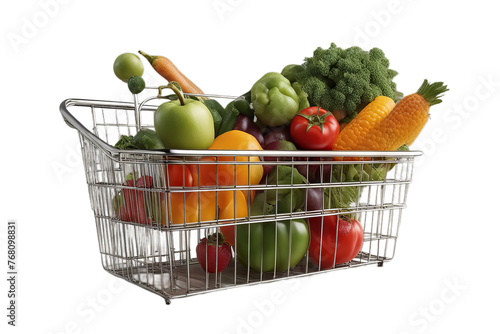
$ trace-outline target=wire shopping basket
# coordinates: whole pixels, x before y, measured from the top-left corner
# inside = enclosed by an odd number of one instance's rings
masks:
[[[394,257],[402,211],[405,207],[409,185],[412,179],[414,158],[422,153],[417,151],[364,152],[358,151],[266,151],[200,150],[121,150],[112,146],[123,135],[132,135],[142,128],[154,129],[152,117],[158,105],[140,103],[69,99],[62,102],[60,110],[67,124],[78,131],[91,205],[95,218],[99,247],[103,268],[110,273],[163,297],[168,304],[170,299],[230,288],[374,264],[381,265]],[[221,239],[223,233],[231,245],[231,259],[221,272],[208,272],[201,266],[208,264],[208,255],[203,261],[198,259],[196,250],[200,240],[212,234]],[[356,220],[362,229],[355,254],[346,261],[342,259],[346,250],[341,241],[345,232],[340,219]],[[257,182],[252,182],[253,172],[263,169],[269,172]],[[180,182],[172,182],[173,169],[180,170]],[[191,172],[195,182],[189,184],[181,178]],[[211,176],[215,182],[202,184],[201,178]],[[215,253],[215,268],[223,257]]]

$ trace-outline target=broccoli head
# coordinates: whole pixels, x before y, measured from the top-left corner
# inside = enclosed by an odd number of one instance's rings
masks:
[[[396,99],[396,85],[393,79],[398,73],[389,68],[389,62],[381,49],[375,48],[365,51],[358,47],[343,49],[332,43],[328,49],[317,48],[314,52],[312,57],[307,57],[302,65],[304,71],[296,71],[297,81],[302,85],[302,89],[307,93],[310,104],[320,106],[328,111],[343,110],[346,115],[344,122],[351,120],[359,111],[376,97],[382,95]]]

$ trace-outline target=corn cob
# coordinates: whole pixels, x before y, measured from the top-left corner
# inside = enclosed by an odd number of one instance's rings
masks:
[[[333,149],[336,150],[358,150],[381,151],[390,151],[395,150],[405,144],[409,145],[413,143],[425,125],[429,117],[429,110],[430,106],[440,103],[442,94],[449,89],[441,82],[429,84],[426,79],[416,93],[406,96],[394,106],[394,102],[385,100],[384,104],[377,98],[361,111],[359,115],[354,118],[339,135]],[[360,122],[355,120],[361,116]],[[388,115],[384,118],[379,115]]]

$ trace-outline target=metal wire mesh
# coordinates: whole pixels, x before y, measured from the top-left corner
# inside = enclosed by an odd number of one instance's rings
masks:
[[[91,207],[94,212],[102,264],[105,270],[167,299],[234,287],[373,264],[379,265],[394,258],[402,212],[406,204],[408,188],[412,179],[414,158],[421,152],[395,152],[231,151],[123,151],[111,147],[123,135],[131,135],[137,131],[134,115],[135,105],[126,103],[82,100],[66,100],[60,108],[67,123],[79,131]],[[242,251],[240,238],[234,237],[231,263],[220,273],[206,273],[198,262],[195,250],[199,240],[230,226],[236,235],[258,223],[274,227],[274,247],[278,248],[278,231],[285,223],[295,219],[320,219],[322,232],[325,220],[345,214],[359,221],[364,234],[361,250],[352,260],[325,268],[321,268],[321,261],[312,261],[308,249],[295,265],[291,265],[294,248],[292,228],[288,230],[288,244],[284,260],[279,258],[277,248],[273,253],[274,267],[270,270],[256,270],[240,254],[245,253],[250,258],[250,232],[247,249]],[[257,215],[251,214],[253,198],[260,193],[275,203],[274,211],[267,211]],[[183,177],[180,183],[172,184],[171,168],[193,173],[196,182],[189,186]],[[303,204],[299,210],[277,210],[278,206],[283,203],[282,193],[290,194],[290,204],[300,196]],[[329,204],[311,209],[307,204],[313,190],[320,191]],[[153,128],[152,116],[155,106],[145,106],[141,111],[142,128]],[[255,167],[276,170],[275,175],[267,174],[257,183],[250,181]],[[220,215],[221,198],[230,199],[233,214],[228,218]],[[284,170],[298,170],[306,182],[295,182],[292,174],[287,182]],[[211,177],[215,182],[202,182],[202,177]],[[284,271],[277,263],[281,261],[287,263]],[[79,115],[78,119],[68,112],[69,108]],[[335,244],[335,257],[339,250]],[[244,200],[236,199],[243,194]]]

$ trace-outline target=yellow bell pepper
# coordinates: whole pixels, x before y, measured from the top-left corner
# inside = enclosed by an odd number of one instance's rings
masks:
[[[207,169],[215,169],[208,172],[204,175],[218,175],[217,179],[219,185],[235,185],[236,178],[236,185],[251,185],[259,184],[263,175],[263,166],[260,164],[246,164],[243,162],[260,162],[259,156],[219,156],[218,159],[221,162],[226,162],[235,161],[242,162],[242,164],[209,164]],[[238,130],[231,130],[216,137],[209,149],[214,150],[262,150],[261,146],[255,137],[245,132]],[[218,166],[218,172],[216,169]]]
[[[223,220],[230,219],[243,218],[248,216],[248,204],[247,199],[242,191],[237,190],[235,191],[219,191],[218,194],[219,220]],[[220,227],[221,231],[226,238],[226,240],[230,245],[234,246],[235,235],[234,234],[234,225],[224,225]],[[223,221],[222,224],[231,224],[232,222]]]

